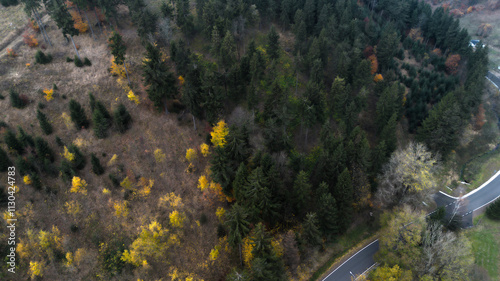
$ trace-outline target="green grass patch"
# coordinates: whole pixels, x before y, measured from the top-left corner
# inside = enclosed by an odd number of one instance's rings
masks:
[[[308,281],[315,281],[327,271],[333,264],[336,260],[346,254],[350,250],[362,241],[368,238],[375,231],[365,224],[357,226],[339,238],[335,243],[341,246],[341,250],[333,254],[312,276]]]
[[[483,215],[477,218],[478,225],[474,228],[471,229],[466,232],[467,237],[472,241],[472,249],[476,264],[486,269],[492,280],[499,280],[499,267],[500,263],[499,258],[500,225],[500,222],[496,222],[487,218]]]

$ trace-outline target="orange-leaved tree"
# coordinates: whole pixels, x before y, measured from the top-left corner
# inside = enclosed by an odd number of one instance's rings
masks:
[[[459,63],[461,59],[460,55],[456,54],[450,54],[447,59],[445,63],[446,70],[448,74],[450,74],[454,75],[458,72],[459,64]]]

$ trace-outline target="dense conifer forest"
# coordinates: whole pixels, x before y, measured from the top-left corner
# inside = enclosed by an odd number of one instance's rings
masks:
[[[26,123],[1,122],[3,139],[0,150],[0,170],[15,165],[20,191],[19,219],[24,219],[17,233],[18,277],[24,280],[69,280],[74,273],[79,280],[308,280],[316,254],[337,247],[338,240],[356,225],[367,224],[370,231],[418,218],[418,210],[401,209],[390,215],[379,215],[385,210],[420,201],[421,191],[430,191],[429,179],[390,170],[401,164],[428,173],[458,145],[461,134],[481,105],[488,62],[488,47],[469,47],[470,36],[449,11],[441,7],[434,9],[419,0],[194,0],[72,0],[18,0],[35,26],[47,49],[36,54],[37,67],[64,60],[80,71],[93,68],[98,61],[81,54],[88,46],[78,43],[84,32],[110,50],[99,60],[112,61],[107,78],[127,96],[117,104],[92,82],[75,96],[68,87],[59,90],[56,84],[29,98],[25,88],[6,82],[4,103],[9,110],[36,112]],[[437,271],[417,268],[402,255],[388,253],[386,248],[379,259],[386,265],[398,264],[409,278],[431,278],[426,280],[458,280],[445,268]],[[167,135],[183,135],[177,141],[156,139],[143,126],[162,128],[165,118],[170,118]],[[28,220],[43,199],[59,219]],[[133,163],[117,159],[122,145],[124,155],[135,145],[147,153]],[[51,52],[49,45],[66,44],[67,58]],[[46,14],[50,17],[52,32],[47,33],[41,18]],[[2,187],[1,206],[7,205],[8,191]],[[93,148],[104,144],[119,152],[109,152]],[[58,113],[50,106],[57,102],[65,105]],[[9,252],[4,243],[0,249],[3,258]],[[1,278],[10,281],[11,275],[2,272]],[[144,140],[157,144],[145,148]],[[435,226],[434,233],[441,233],[442,227]],[[93,145],[80,145],[90,140]]]

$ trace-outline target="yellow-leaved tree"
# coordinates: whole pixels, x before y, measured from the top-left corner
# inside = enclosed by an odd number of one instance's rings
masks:
[[[166,156],[161,149],[156,149],[154,152],[154,156],[157,163],[162,163],[166,158]]]
[[[204,156],[202,157],[207,157],[209,154],[209,145],[205,143],[203,143],[200,146],[200,150],[202,155]]]
[[[81,193],[85,195],[87,195],[87,188],[86,190],[87,185],[86,181],[80,178],[75,176],[72,180],[72,186],[70,190],[70,192],[75,193]]]
[[[196,150],[191,148],[189,148],[188,150],[187,148],[186,154],[186,158],[190,164],[191,163],[195,160],[196,160],[197,156]]]
[[[412,281],[413,279],[412,273],[410,270],[406,270],[402,269],[397,265],[391,267],[387,265],[383,265],[376,268],[374,272],[370,275],[372,276],[370,280],[373,281]]]
[[[32,280],[36,280],[34,279],[38,277],[43,277],[43,263],[41,262],[36,262],[30,261],[29,272]]]
[[[129,99],[130,100],[137,104],[137,105],[140,104],[140,101],[138,96],[134,94],[132,90],[130,90],[127,95],[127,96]]]
[[[206,176],[204,175],[202,175],[201,177],[200,175],[198,187],[201,191],[205,191],[204,190],[209,187],[209,182]]]
[[[71,162],[75,160],[75,154],[70,152],[69,151],[67,147],[65,145],[64,150],[63,157],[67,160]]]
[[[217,124],[213,129],[212,133],[211,131],[212,142],[215,147],[223,147],[226,143],[226,136],[228,135],[229,131],[227,125],[224,120],[220,120]]]
[[[46,101],[51,101],[53,98],[53,94],[54,90],[53,89],[49,89],[51,90],[45,88],[43,91],[44,95],[45,93],[44,99],[45,97]]]
[[[121,258],[124,261],[132,264],[138,266],[146,264],[148,260],[164,259],[164,256],[171,244],[170,240],[166,239],[169,233],[168,229],[164,229],[157,221],[152,221],[149,225],[141,227],[141,232],[136,240],[130,245],[129,250],[125,250]]]
[[[182,228],[185,220],[186,218],[185,214],[182,211],[182,213],[176,210],[175,210],[169,215],[170,223],[173,227],[180,228]]]
[[[31,185],[32,183],[31,179],[29,175],[25,175],[23,178],[24,183],[27,185]]]

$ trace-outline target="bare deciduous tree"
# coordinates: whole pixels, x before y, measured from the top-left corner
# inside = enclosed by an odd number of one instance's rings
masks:
[[[400,149],[394,152],[389,161],[383,168],[383,174],[379,176],[379,188],[376,197],[379,202],[383,205],[392,206],[403,203],[408,203],[413,205],[420,204],[427,197],[432,194],[436,185],[435,172],[438,168],[437,164],[437,160],[423,144],[412,142],[404,149]]]

